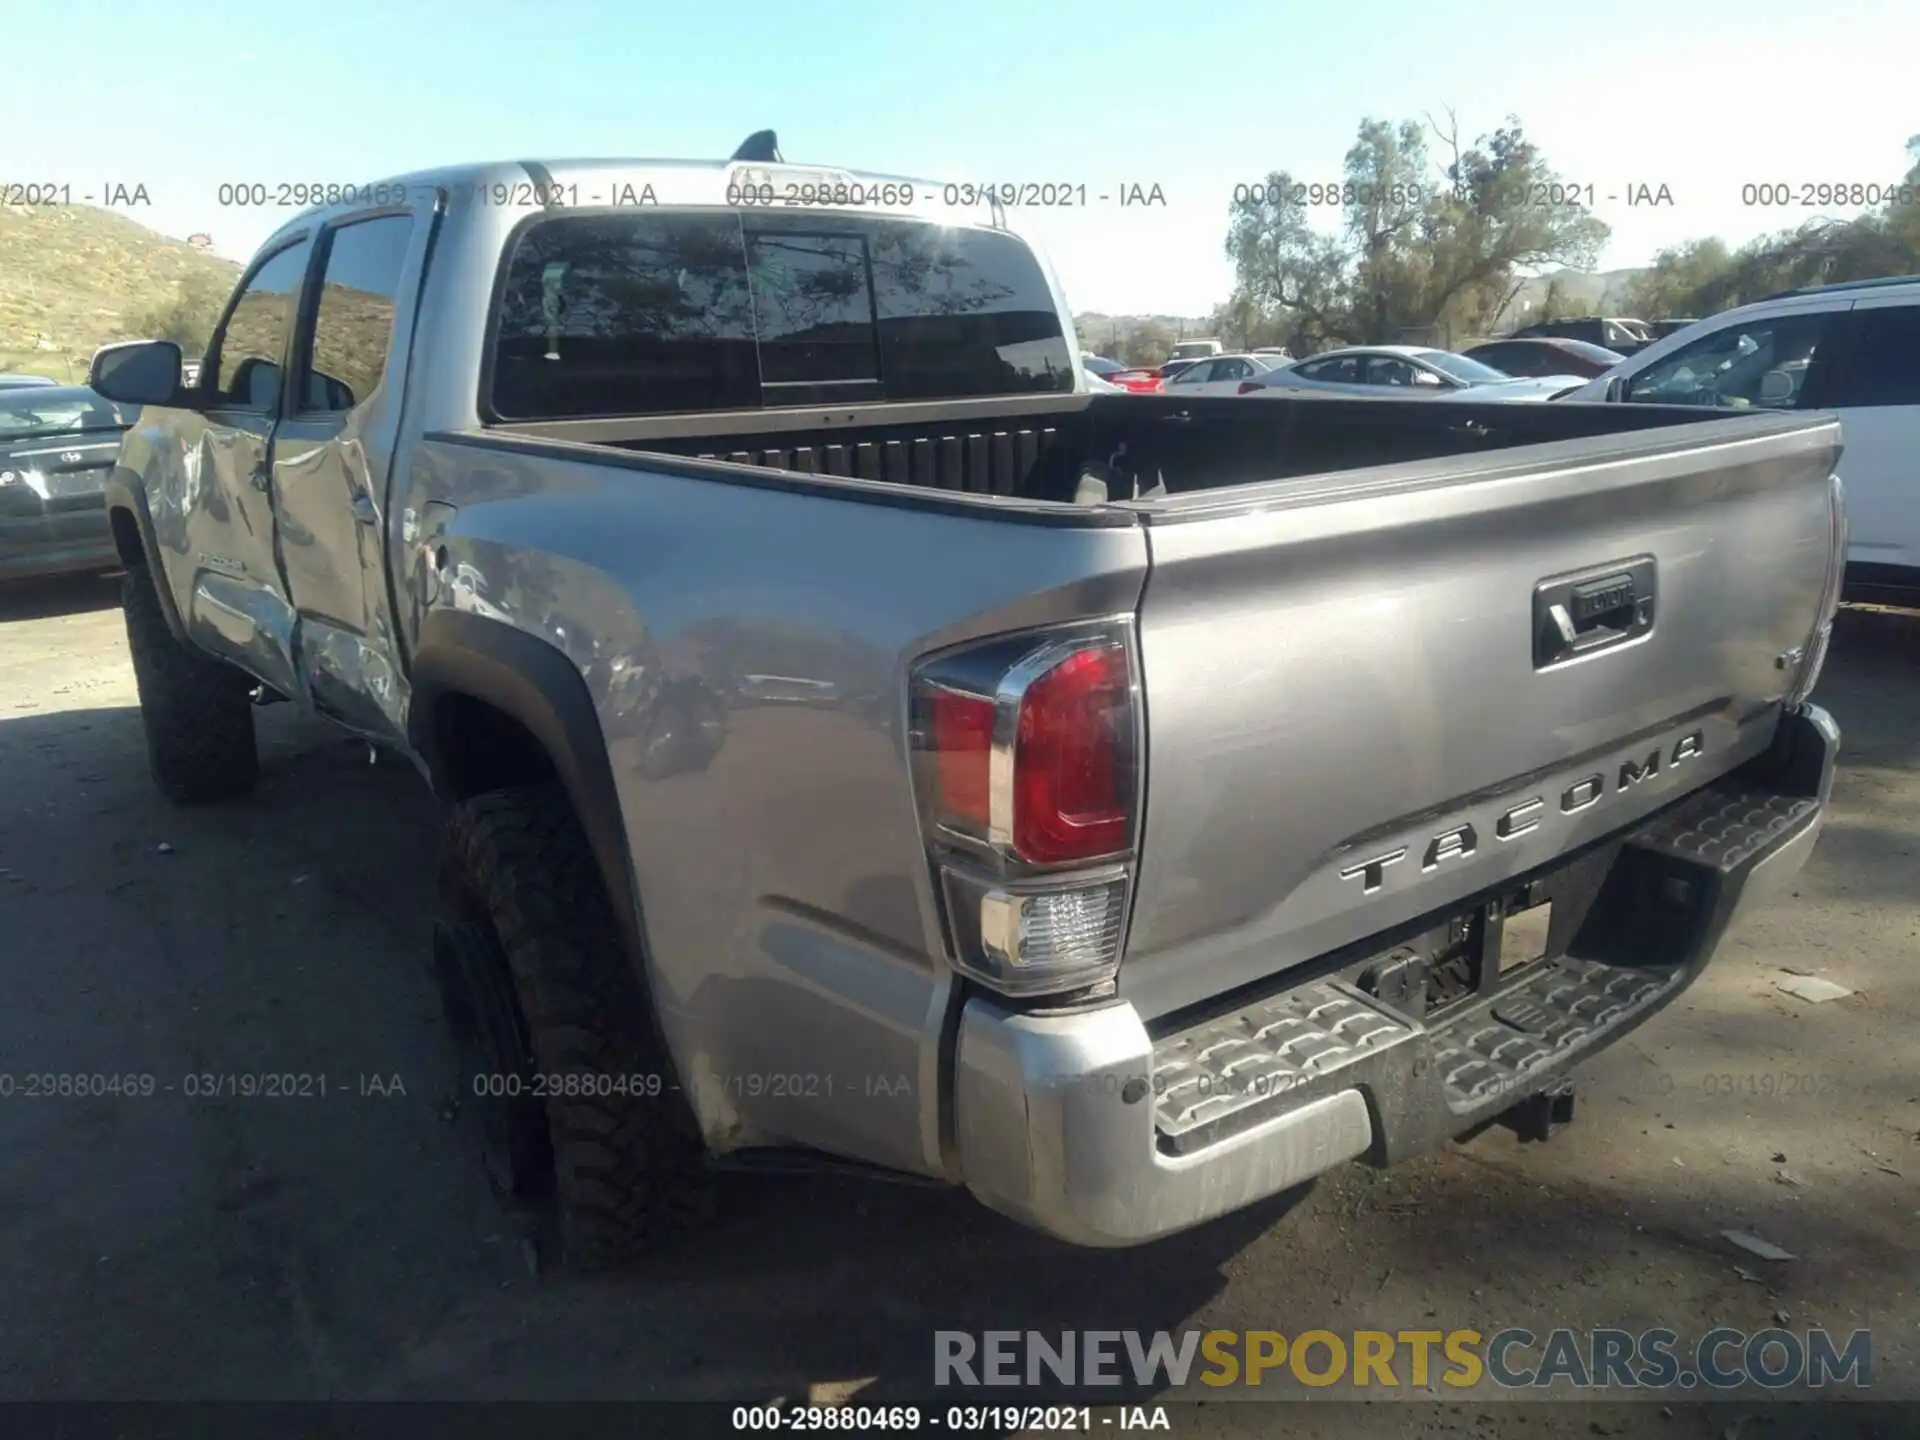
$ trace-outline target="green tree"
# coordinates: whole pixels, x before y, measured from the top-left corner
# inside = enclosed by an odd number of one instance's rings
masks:
[[[1132,366],[1157,366],[1167,358],[1175,342],[1175,336],[1171,328],[1161,322],[1150,320],[1135,320],[1121,330],[1117,353],[1110,357]]]
[[[1473,331],[1490,319],[1511,293],[1517,276],[1551,267],[1591,268],[1609,230],[1581,204],[1564,201],[1558,176],[1515,119],[1463,149],[1456,130],[1407,120],[1394,124],[1370,118],[1361,122],[1338,186],[1300,185],[1289,170],[1280,170],[1230,207],[1226,249],[1235,266],[1236,289],[1229,310],[1291,320],[1289,340],[1298,354],[1331,343],[1386,342],[1408,333]],[[1331,204],[1341,210],[1339,231],[1330,233],[1309,223],[1314,209]],[[1445,164],[1434,161],[1427,142],[1430,128],[1449,152]]]
[[[1907,198],[1903,204],[1900,192],[1881,206],[1847,218],[1817,217],[1794,228],[1759,237],[1732,251],[1718,238],[1697,239],[1661,252],[1629,293],[1632,313],[1650,318],[1700,317],[1780,291],[1808,285],[1920,272],[1920,136],[1913,136],[1906,143],[1910,166],[1902,182]]]
[[[1690,241],[1658,252],[1649,268],[1629,285],[1625,307],[1626,313],[1645,319],[1696,318],[1703,312],[1695,308],[1703,291],[1722,282],[1733,266],[1733,254],[1722,239],[1709,237]]]

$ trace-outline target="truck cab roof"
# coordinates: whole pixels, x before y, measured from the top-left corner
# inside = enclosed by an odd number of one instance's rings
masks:
[[[1003,205],[980,187],[836,166],[750,160],[580,157],[483,161],[425,169],[344,188],[342,198],[302,210],[280,227],[262,249],[341,215],[398,205],[436,191],[453,204],[513,208],[529,214],[541,210],[659,207],[735,206],[745,186],[754,188],[754,204],[774,213],[852,213],[1011,229]]]

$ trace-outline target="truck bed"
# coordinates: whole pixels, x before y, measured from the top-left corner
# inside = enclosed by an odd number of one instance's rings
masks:
[[[1343,398],[1100,396],[889,407],[863,413],[841,409],[497,427],[507,432],[806,473],[864,479],[935,490],[1057,502],[1073,501],[1084,464],[1111,464],[1121,483],[1108,499],[1127,500],[1162,483],[1169,494],[1495,451],[1525,445],[1700,423],[1703,414],[1689,407],[1498,403],[1433,405],[1421,400]]]
[[[612,735],[645,736],[651,712],[623,675],[706,696],[759,743],[723,740],[661,779],[622,759],[635,868],[654,880],[648,924],[662,936],[671,1036],[732,1066],[780,1035],[869,1029],[769,956],[753,925],[737,940],[728,1003],[708,995],[713,916],[833,916],[837,995],[899,987],[901,1015],[931,1013],[941,932],[915,888],[926,883],[924,836],[912,806],[903,697],[919,657],[1038,628],[1131,615],[1143,715],[1140,824],[1118,992],[1137,1022],[1174,1035],[1195,1011],[1410,951],[1451,964],[1450,934],[1514,892],[1557,894],[1548,946],[1562,954],[1581,918],[1587,862],[1632,831],[1762,755],[1815,656],[1834,559],[1836,422],[1818,414],[1707,415],[1681,407],[1107,396],[859,411],[497,427],[436,435],[411,472],[467,499],[446,531],[447,573],[474,577],[454,603],[512,611],[532,574],[542,630],[574,648]],[[852,1139],[836,1127],[830,1149],[911,1168],[912,1138],[892,1130]],[[1119,456],[1114,503],[1070,505],[1079,466]],[[761,1117],[768,1131],[811,1144],[822,1118],[784,1111]],[[1551,606],[1564,600],[1582,629],[1564,652],[1549,645]],[[924,1051],[897,1021],[878,1022],[903,1067]],[[768,703],[767,679],[808,703]],[[1609,622],[1621,586],[1631,622]],[[640,657],[617,676],[607,656]]]

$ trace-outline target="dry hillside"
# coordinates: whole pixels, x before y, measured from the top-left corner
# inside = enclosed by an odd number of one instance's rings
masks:
[[[151,230],[122,215],[88,206],[0,206],[0,371],[25,371],[73,381],[81,380],[95,348],[114,340],[137,338],[132,327],[188,287],[229,294],[238,276],[238,265]]]

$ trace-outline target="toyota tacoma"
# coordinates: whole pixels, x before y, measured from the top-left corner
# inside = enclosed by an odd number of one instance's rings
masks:
[[[816,1163],[946,1183],[1069,1243],[1123,1247],[1201,1223],[1356,1159],[1388,1164],[1504,1119],[1541,1136],[1569,1117],[1571,1070],[1676,999],[1744,909],[1794,874],[1815,842],[1834,771],[1837,729],[1808,699],[1826,650],[1845,550],[1837,423],[1819,413],[1708,415],[1688,407],[1091,394],[1068,307],[1046,264],[995,205],[964,209],[942,184],[786,163],[765,131],[727,162],[510,162],[409,175],[288,221],[245,270],[191,385],[167,341],[103,349],[90,383],[140,412],[106,487],[153,777],[177,803],[235,798],[256,779],[255,705],[287,698],[412,761],[446,807],[434,952],[493,1184],[545,1215],[578,1260],[616,1258],[699,1217],[718,1168]]]

